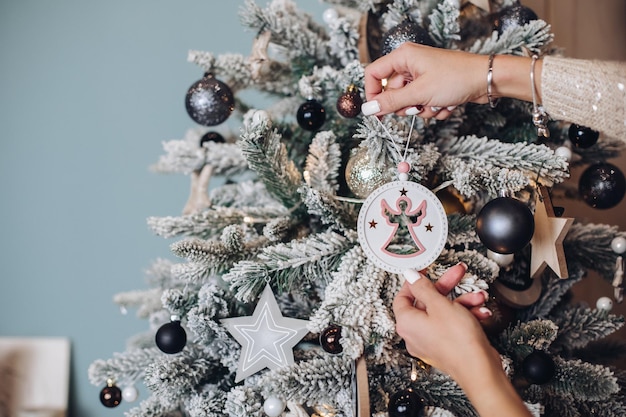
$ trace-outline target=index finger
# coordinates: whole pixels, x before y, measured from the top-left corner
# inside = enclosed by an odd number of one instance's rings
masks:
[[[394,62],[388,54],[379,58],[366,66],[364,76],[364,82],[366,98],[367,102],[373,97],[379,94],[383,91],[383,87],[382,80],[389,78],[396,72],[394,68]]]

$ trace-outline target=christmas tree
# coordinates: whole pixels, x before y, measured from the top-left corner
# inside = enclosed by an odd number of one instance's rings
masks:
[[[570,165],[604,161],[623,149],[623,142],[600,139],[587,128],[550,120],[548,137],[537,137],[532,104],[503,98],[496,107],[469,104],[457,107],[445,122],[390,115],[380,119],[361,115],[364,66],[407,41],[483,54],[556,54],[549,25],[515,1],[403,0],[331,0],[322,25],[287,0],[274,0],[264,8],[249,0],[241,9],[241,23],[258,34],[249,56],[190,51],[189,58],[204,74],[186,93],[188,115],[201,126],[188,131],[183,139],[165,142],[165,153],[153,168],[158,172],[188,174],[192,189],[181,215],[147,219],[152,231],[165,238],[177,238],[171,247],[179,262],[159,259],[148,270],[150,288],[117,295],[115,302],[149,320],[150,330],[133,338],[126,351],[93,363],[88,372],[92,383],[102,387],[101,402],[109,408],[138,396],[133,384],[144,382],[151,394],[128,412],[128,416],[240,416],[477,415],[459,387],[446,375],[408,355],[395,331],[391,302],[403,281],[400,272],[409,265],[424,268],[433,281],[449,267],[463,260],[469,271],[449,296],[489,289],[493,318],[482,323],[517,390],[536,416],[626,416],[623,391],[626,374],[610,364],[626,352],[626,344],[604,339],[623,325],[623,318],[610,313],[609,297],[595,308],[572,302],[569,291],[591,268],[615,286],[615,298],[620,299],[626,234],[609,225],[584,224],[563,216],[550,200],[554,194],[585,199],[599,208],[615,205],[615,193],[587,198],[583,189],[595,187],[600,172],[622,173],[605,162],[591,165],[578,190],[566,181]],[[229,118],[241,118],[241,134],[225,137],[213,128]],[[238,93],[252,89],[262,92],[271,102],[260,110]],[[503,233],[493,224],[505,221],[511,226]],[[416,238],[418,224],[428,230]],[[390,258],[411,260],[396,265]]]

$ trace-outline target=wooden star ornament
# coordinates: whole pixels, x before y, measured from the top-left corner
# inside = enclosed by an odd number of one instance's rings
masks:
[[[537,191],[537,197],[534,216],[535,228],[534,234],[530,242],[532,246],[531,262],[530,269],[530,276],[537,279],[548,266],[560,278],[564,279],[568,277],[567,265],[563,247],[563,241],[575,218],[567,218],[557,217],[554,212],[549,193],[546,187],[540,186]]]

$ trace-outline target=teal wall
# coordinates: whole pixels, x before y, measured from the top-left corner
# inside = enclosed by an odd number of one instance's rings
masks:
[[[188,180],[185,176],[152,174],[147,169],[161,154],[161,141],[182,137],[187,128],[195,126],[184,110],[183,100],[187,88],[203,74],[199,68],[186,61],[188,49],[249,54],[253,34],[242,29],[236,12],[244,1],[190,0],[110,0],[106,1],[64,0],[0,0],[0,318],[0,336],[66,336],[72,343],[70,417],[120,415],[129,406],[108,410],[99,403],[99,388],[88,383],[87,368],[92,361],[124,350],[126,338],[148,328],[147,323],[134,317],[135,310],[124,316],[112,301],[113,295],[122,291],[145,288],[143,271],[155,257],[170,257],[169,242],[152,235],[145,223],[146,216],[179,215],[187,198]],[[319,17],[325,6],[312,1],[299,0]]]

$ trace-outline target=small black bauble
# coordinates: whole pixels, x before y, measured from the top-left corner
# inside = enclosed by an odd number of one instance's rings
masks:
[[[435,46],[434,42],[427,30],[416,23],[408,19],[404,20],[404,21],[383,34],[381,51],[382,55],[386,55],[397,48],[402,44],[406,42],[416,43],[431,46]]]
[[[208,131],[201,137],[200,142],[200,147],[203,147],[203,144],[207,142],[224,143],[225,141],[224,137],[220,134],[218,132],[212,131]]]
[[[212,126],[220,124],[228,118],[234,109],[234,97],[232,91],[226,84],[216,78],[208,72],[203,78],[192,85],[188,90],[185,99],[185,107],[190,117],[196,122],[202,125],[208,126]]]
[[[556,367],[554,361],[545,351],[535,350],[524,359],[522,365],[522,372],[525,378],[530,382],[534,384],[544,384],[550,381],[553,377],[556,371]]]
[[[598,140],[599,136],[599,132],[587,127],[575,124],[571,124],[568,131],[568,136],[570,140],[576,147],[581,148],[588,148],[594,145]]]
[[[309,99],[298,108],[297,113],[297,121],[300,127],[306,130],[315,131],[319,129],[323,124],[326,117],[325,110],[321,103],[314,99]]]
[[[100,400],[103,405],[110,408],[117,407],[121,403],[122,399],[122,393],[121,389],[114,384],[110,383],[100,391]]]
[[[410,388],[406,389],[393,394],[390,398],[388,408],[389,417],[417,417],[422,416],[424,407],[423,400]]]
[[[338,354],[342,352],[343,348],[340,342],[341,334],[341,327],[337,325],[333,324],[328,327],[321,332],[319,338],[320,344],[325,351],[332,354]]]
[[[531,9],[527,7],[519,5],[507,7],[499,12],[494,22],[494,30],[496,30],[500,36],[507,28],[523,26],[531,21],[539,19],[538,18],[537,14]]]
[[[626,192],[626,179],[621,171],[615,165],[605,162],[589,166],[581,175],[579,181],[579,193],[581,197],[589,206],[599,209],[606,209],[614,207],[621,202]]]
[[[184,329],[178,320],[177,320],[166,323],[159,328],[155,336],[155,341],[158,348],[165,353],[170,354],[180,353],[186,345],[187,337]]]
[[[534,233],[534,219],[533,215],[527,206],[522,202],[514,198],[506,197],[499,197],[488,202],[481,210],[476,218],[476,231],[481,241],[486,247],[494,252],[505,254],[509,254],[514,253],[524,248],[530,241]]]

